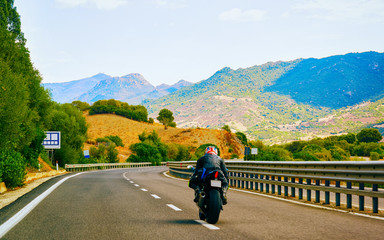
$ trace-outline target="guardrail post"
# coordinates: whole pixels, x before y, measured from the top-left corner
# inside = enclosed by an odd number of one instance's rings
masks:
[[[301,188],[299,188],[299,198],[300,200],[303,199],[303,189]],[[303,184],[303,179],[301,178],[299,178],[299,184]]]
[[[273,194],[275,194],[275,184],[271,184],[272,195]],[[275,176],[272,176],[272,181],[275,181]]]
[[[347,194],[347,208],[352,208],[352,198],[351,194]],[[352,186],[351,182],[347,182],[347,189],[351,189],[352,187]]]
[[[278,195],[281,195],[281,185],[278,185]],[[282,177],[278,176],[278,181],[281,182],[281,178]]]
[[[259,189],[259,183],[257,182],[255,182],[255,190],[258,191]],[[255,179],[258,179],[258,175],[256,173],[255,175]]]
[[[330,204],[330,193],[329,191],[325,191],[325,204]],[[325,180],[325,186],[328,187],[330,186],[330,182],[329,180]]]
[[[287,197],[288,197],[288,186],[284,186],[284,196]],[[284,177],[284,182],[288,182],[288,177]]]
[[[378,199],[377,197],[373,197],[372,199],[373,213],[378,213]],[[372,187],[372,191],[378,191],[378,184],[373,184]]]
[[[241,188],[244,189],[244,182],[246,181],[242,180],[241,181]],[[241,173],[241,178],[244,178],[244,173]]]
[[[246,185],[246,189],[249,189],[249,174],[245,174],[246,178],[247,178]]]
[[[315,191],[316,199],[316,203],[320,203],[320,191],[318,190]],[[320,180],[316,180],[316,186],[320,186]]]
[[[307,201],[311,201],[311,190],[309,189],[307,189]],[[311,185],[311,179],[306,179],[306,181],[307,185]]]
[[[254,182],[252,181],[250,181],[250,190],[254,190]],[[254,176],[254,174],[250,174],[250,175],[251,180]]]
[[[336,204],[335,202],[336,206],[340,206],[340,193],[336,193],[335,196],[336,199],[335,200]],[[336,187],[340,188],[340,181],[336,181]]]
[[[229,172],[228,175],[229,173],[229,179],[230,177],[229,182],[230,186],[233,187],[233,179],[230,178],[233,176],[233,172]]]
[[[237,182],[237,185],[236,185],[239,189],[241,186],[241,182],[239,179]],[[240,173],[235,174],[238,176],[236,177],[240,177],[241,176]]]
[[[266,193],[269,193],[269,185],[270,184],[266,183]],[[266,179],[267,180],[269,180],[269,176],[267,174]]]
[[[295,187],[291,187],[291,197],[295,197]],[[295,183],[295,178],[291,178],[291,183]]]
[[[264,185],[261,181],[260,183],[260,192],[263,192],[264,190]],[[262,175],[260,175],[260,179],[263,180],[264,176]]]
[[[364,196],[359,196],[359,211],[364,211]],[[359,190],[364,190],[364,183],[359,183]]]

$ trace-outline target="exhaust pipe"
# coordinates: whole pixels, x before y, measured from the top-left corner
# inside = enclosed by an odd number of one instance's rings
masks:
[[[199,198],[198,203],[197,203],[200,208],[203,208],[204,203],[204,199],[206,195],[205,196],[205,191],[204,193],[203,191],[199,193]]]

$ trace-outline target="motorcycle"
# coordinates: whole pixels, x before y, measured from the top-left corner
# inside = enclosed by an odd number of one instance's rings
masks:
[[[203,171],[201,178],[202,180],[202,188],[199,194],[198,200],[196,204],[199,208],[199,216],[200,220],[206,220],[208,223],[213,224],[217,223],[219,219],[220,211],[223,210],[222,205],[223,207],[222,196],[223,192],[222,187],[222,181],[220,180],[224,177],[220,171],[215,170],[209,172]],[[189,165],[188,168],[195,170],[193,166]]]

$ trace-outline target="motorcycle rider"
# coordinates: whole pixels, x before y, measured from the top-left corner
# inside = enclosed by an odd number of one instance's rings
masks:
[[[222,173],[220,179],[222,182],[222,195],[223,205],[227,204],[227,199],[226,194],[228,187],[228,173],[223,159],[218,156],[218,150],[213,146],[208,146],[205,150],[205,155],[198,159],[197,161],[195,170],[189,181],[189,187],[195,189],[195,197],[194,201],[196,202],[198,201],[202,186],[202,175],[204,171],[208,172],[216,170]]]

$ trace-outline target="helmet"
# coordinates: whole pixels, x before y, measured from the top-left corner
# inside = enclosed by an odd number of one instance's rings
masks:
[[[217,155],[218,153],[217,149],[215,148],[217,147],[212,146],[208,146],[205,150],[205,154],[210,154]]]

